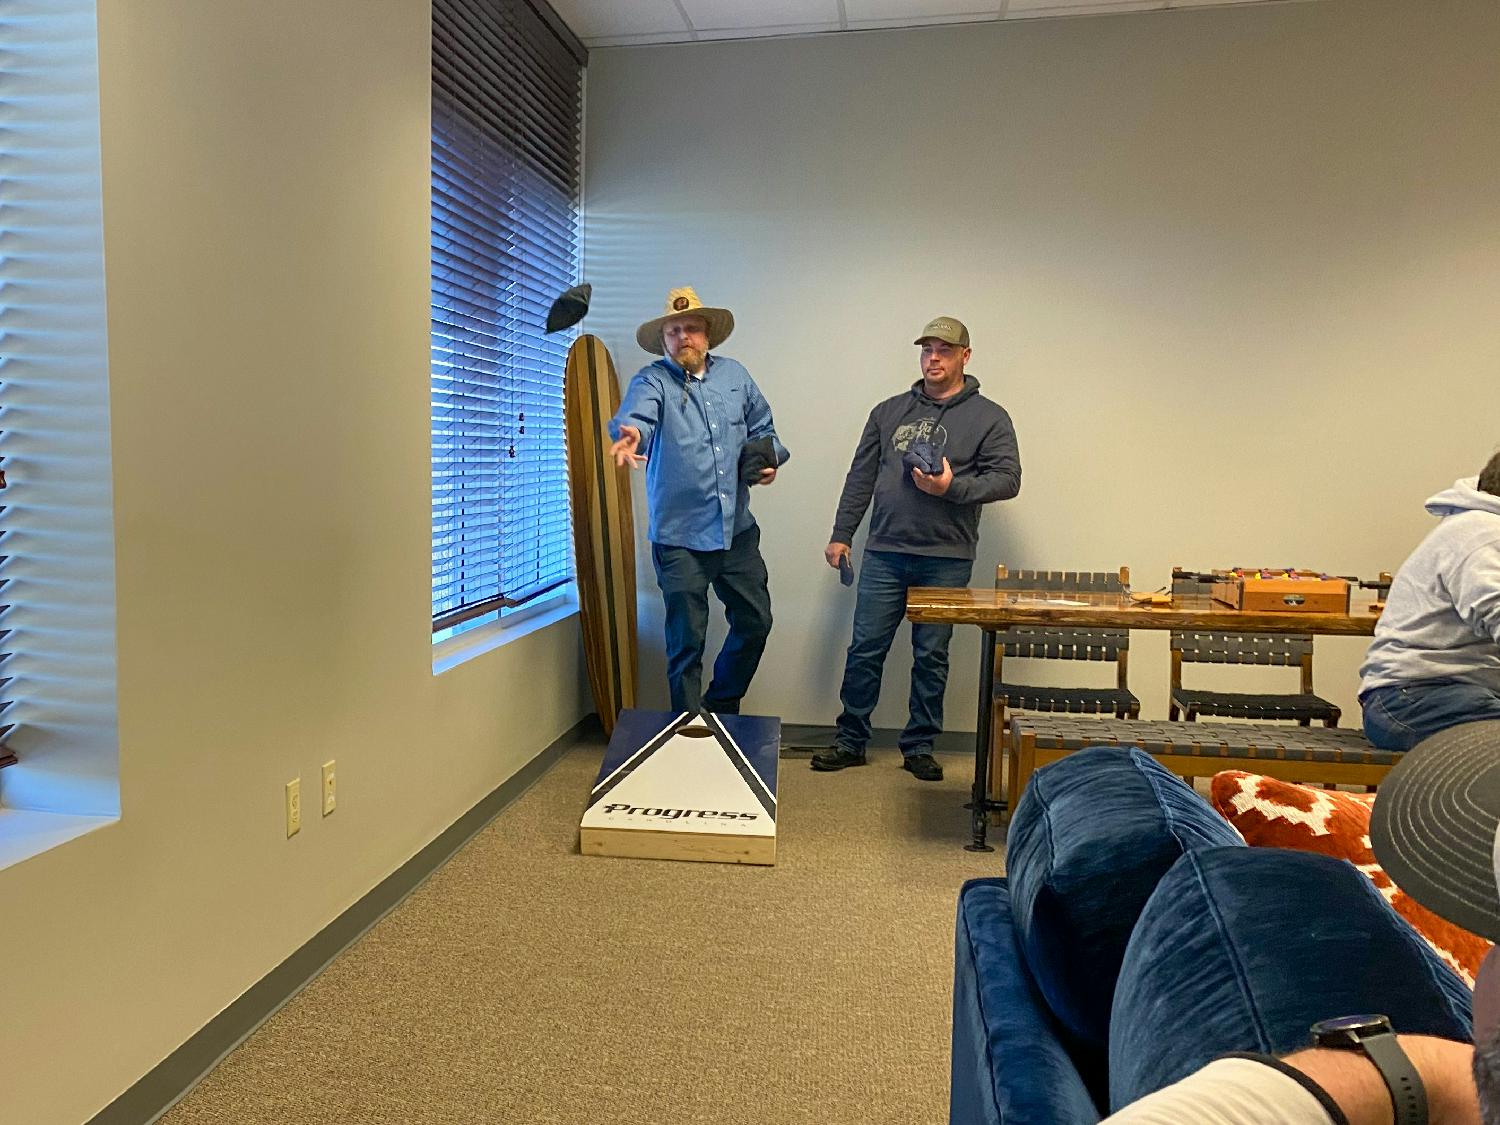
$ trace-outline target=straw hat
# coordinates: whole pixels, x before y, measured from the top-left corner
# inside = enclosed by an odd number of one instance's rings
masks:
[[[700,316],[706,321],[709,349],[716,348],[730,335],[734,327],[734,315],[727,309],[704,306],[692,287],[670,289],[666,299],[664,314],[640,325],[637,330],[636,340],[642,349],[653,354],[665,354],[662,332],[665,323],[672,318],[690,314]]]

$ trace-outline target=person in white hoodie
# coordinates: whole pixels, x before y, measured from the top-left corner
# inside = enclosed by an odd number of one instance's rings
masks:
[[[1397,571],[1361,671],[1360,701],[1365,734],[1378,748],[1406,751],[1431,734],[1462,723],[1500,718],[1500,453],[1495,454],[1477,477],[1464,478],[1426,501],[1426,509],[1441,520]]]

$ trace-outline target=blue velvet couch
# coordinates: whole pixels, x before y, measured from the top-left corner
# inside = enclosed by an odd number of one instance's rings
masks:
[[[1071,756],[1035,774],[1009,824],[1005,878],[974,879],[963,886],[957,910],[950,1114],[951,1125],[1085,1125],[1231,1051],[1285,1052],[1306,1045],[1310,1023],[1331,1016],[1375,1011],[1389,1014],[1399,1031],[1469,1039],[1471,993],[1353,866],[1321,855],[1251,847],[1191,788],[1134,748],[1096,747]]]

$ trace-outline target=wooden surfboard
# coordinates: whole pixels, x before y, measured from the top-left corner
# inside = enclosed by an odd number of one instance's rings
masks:
[[[565,421],[575,554],[587,672],[598,715],[608,736],[612,733],[619,712],[635,706],[637,682],[635,542],[629,474],[618,469],[610,456],[607,423],[620,406],[621,392],[611,356],[598,336],[582,334],[569,349],[565,372]]]

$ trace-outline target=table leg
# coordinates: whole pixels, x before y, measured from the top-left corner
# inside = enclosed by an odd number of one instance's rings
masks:
[[[988,792],[988,772],[993,704],[994,649],[996,629],[981,629],[981,640],[979,698],[976,731],[976,748],[971,810],[973,842],[964,849],[972,851],[994,851],[986,842],[989,814],[992,807]]]

